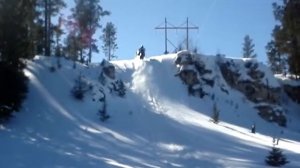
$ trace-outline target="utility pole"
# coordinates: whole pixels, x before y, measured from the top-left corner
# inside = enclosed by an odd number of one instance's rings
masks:
[[[154,28],[157,29],[164,29],[165,31],[165,52],[163,53],[167,54],[168,53],[167,48],[167,44],[168,40],[167,35],[167,30],[171,29],[180,30],[178,29],[185,30],[186,30],[186,48],[188,51],[189,47],[189,30],[192,29],[200,29],[196,26],[189,26],[189,22],[188,17],[186,21],[186,26],[168,26],[168,23],[166,17],[165,19],[165,23],[164,27],[160,27],[160,26]]]
[[[187,17],[186,24],[186,47],[188,51],[189,48],[189,21]],[[197,29],[198,29],[198,28],[197,27]]]
[[[165,17],[165,50],[164,54],[167,54],[168,53],[167,48],[167,20]]]

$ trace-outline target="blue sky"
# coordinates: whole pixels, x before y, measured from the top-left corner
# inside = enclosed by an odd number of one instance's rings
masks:
[[[199,27],[199,30],[190,30],[190,39],[195,47],[196,45],[200,52],[207,55],[214,55],[218,52],[224,54],[228,57],[241,57],[242,53],[242,45],[244,36],[248,33],[255,43],[255,51],[260,61],[266,62],[265,46],[271,38],[271,33],[275,23],[272,11],[272,3],[276,0],[182,0],[102,0],[101,5],[104,9],[110,11],[112,15],[104,17],[101,22],[104,26],[107,21],[113,22],[117,28],[117,41],[119,49],[115,52],[119,59],[129,59],[133,58],[138,47],[142,44],[146,47],[146,56],[161,55],[164,51],[164,31],[153,29],[157,26],[161,25],[166,17],[169,23],[177,26],[185,23],[187,16],[192,25]],[[170,40],[176,45],[185,39],[185,31],[181,30],[173,30],[168,32]],[[102,52],[98,54],[94,54],[94,61],[102,59],[104,54]],[[175,49],[168,43],[169,52]]]

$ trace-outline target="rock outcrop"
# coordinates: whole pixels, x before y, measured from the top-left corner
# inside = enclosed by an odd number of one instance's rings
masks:
[[[258,111],[258,114],[265,120],[278,123],[281,126],[286,126],[286,119],[284,109],[280,108],[281,94],[281,89],[280,85],[275,86],[270,86],[268,78],[264,78],[265,76],[265,72],[261,71],[258,63],[254,60],[246,60],[243,67],[238,67],[234,61],[229,59],[230,60],[220,63],[221,72],[224,78],[229,85],[233,88],[243,93],[247,98],[249,100],[255,103],[255,107]],[[243,76],[240,72],[244,72]]]
[[[103,60],[100,65],[101,65],[101,71],[99,76],[99,80],[103,86],[107,86],[110,91],[110,93],[113,93],[121,97],[124,97],[126,93],[126,88],[122,80],[116,79],[116,73],[115,66],[111,63],[105,60]]]
[[[189,94],[194,95],[196,95],[202,98],[206,95],[210,94],[206,92],[205,93],[204,87],[203,89],[204,85],[209,85],[207,86],[213,87],[214,85],[214,80],[207,76],[205,75],[211,73],[211,70],[206,69],[204,62],[199,59],[199,57],[195,57],[195,55],[187,51],[180,51],[175,61],[175,65],[179,66],[179,72],[175,76],[179,76],[182,81],[188,86],[188,90]]]
[[[115,69],[114,65],[105,60],[104,59],[101,63],[101,66],[104,68],[102,69],[104,74],[108,77],[113,80],[115,79]]]
[[[286,121],[285,112],[281,105],[281,97],[282,89],[277,80],[274,79],[273,75],[267,74],[266,76],[267,70],[264,65],[260,64],[254,59],[249,59],[245,60],[237,59],[236,60],[227,58],[217,57],[214,63],[218,65],[210,67],[212,69],[207,68],[201,56],[193,54],[187,51],[182,51],[178,53],[175,63],[179,68],[179,72],[176,74],[188,87],[189,94],[194,95],[198,95],[202,98],[206,95],[211,95],[211,93],[205,89],[207,86],[213,88],[215,84],[217,74],[222,75],[225,81],[230,87],[243,93],[248,100],[254,103],[254,107],[258,110],[258,114],[265,120],[278,123],[281,126],[286,126]],[[220,83],[220,90],[227,94],[230,94],[225,84]],[[292,92],[290,88],[286,87],[286,90]],[[210,75],[214,71],[214,76]],[[212,67],[219,67],[215,69]]]

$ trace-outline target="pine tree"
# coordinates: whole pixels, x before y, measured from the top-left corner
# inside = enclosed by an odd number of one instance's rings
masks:
[[[58,15],[59,11],[65,7],[66,7],[64,0],[37,0],[37,4],[36,11],[37,11],[39,15],[37,19],[38,26],[39,32],[37,37],[39,42],[39,53],[43,53],[44,55],[49,56],[51,55],[51,48],[52,50],[51,44],[53,40],[55,27],[56,27],[52,22],[52,17],[54,17]]]
[[[8,64],[4,62],[0,62],[0,80],[1,78],[0,87],[0,123],[6,121],[13,116],[13,113],[20,110],[21,108],[22,103],[26,96],[28,88],[27,87],[27,78],[23,72],[22,70],[17,69],[12,65],[8,65]]]
[[[213,109],[211,118],[214,123],[218,123],[219,121],[219,117],[220,113],[218,112],[220,112],[218,108],[217,107],[216,103],[213,104]]]
[[[268,165],[276,167],[279,167],[288,163],[289,163],[286,158],[282,153],[282,152],[279,148],[273,147],[272,146],[272,150],[268,153],[270,154],[266,157],[265,161]]]
[[[71,93],[75,99],[82,100],[83,100],[84,96],[85,93],[91,89],[90,85],[84,80],[84,76],[82,74],[78,74],[80,75],[75,79],[75,83],[71,91]]]
[[[254,49],[255,45],[253,44],[253,40],[251,39],[249,35],[247,35],[244,37],[243,50],[243,58],[255,58],[256,56],[256,54],[254,54]]]
[[[75,34],[70,33],[65,40],[65,45],[64,50],[65,50],[64,52],[66,57],[71,59],[73,62],[73,68],[76,68],[76,60],[77,62],[79,58],[79,54],[80,46],[78,36],[74,35]]]
[[[8,119],[12,116],[13,112],[20,110],[23,101],[26,96],[27,90],[27,79],[23,71],[25,64],[23,60],[27,58],[32,58],[34,45],[32,38],[34,35],[34,27],[35,9],[36,1],[34,0],[21,1],[17,0],[0,0],[0,80],[0,120],[1,122]]]
[[[9,1],[1,0],[0,3],[0,61],[5,62],[10,65],[14,65],[17,69],[22,67],[24,65],[20,58],[31,58],[33,54],[33,43],[32,39],[34,32],[34,16],[35,0],[22,1],[14,0]]]
[[[79,44],[80,50],[79,49],[80,55],[80,60],[83,61],[84,59],[84,50],[88,48],[88,58],[87,63],[90,63],[92,58],[92,52],[98,52],[98,50],[96,44],[95,44],[97,40],[93,38],[93,36],[98,28],[101,28],[100,24],[100,20],[103,16],[108,15],[109,15],[109,12],[104,10],[103,9],[100,5],[100,0],[75,0],[75,8],[72,9],[72,16],[74,20],[74,21],[78,27],[78,30],[77,35],[80,40],[80,46]]]
[[[55,51],[55,55],[57,58],[57,67],[59,68],[61,67],[61,63],[60,58],[64,55],[63,52],[63,48],[61,42],[60,44],[61,38],[61,37],[64,33],[65,32],[61,29],[62,19],[63,18],[59,17],[59,24],[53,27],[53,29],[55,37],[55,48],[54,46]]]
[[[102,46],[104,53],[109,61],[113,58],[116,58],[116,55],[114,55],[114,52],[118,47],[116,43],[116,29],[113,23],[109,22],[108,22],[103,30],[103,36],[102,34],[101,38],[103,41],[103,46]]]
[[[279,48],[275,46],[276,44],[273,40],[267,44],[266,48],[268,59],[268,63],[270,67],[270,68],[274,74],[284,74],[286,71],[287,63],[286,59],[288,59],[283,55],[281,55],[279,51],[276,49]]]
[[[281,6],[276,3],[273,4],[273,11],[275,19],[280,23],[275,26],[273,33],[273,40],[276,45],[274,45],[277,51],[279,51],[280,55],[287,56],[287,62],[289,67],[289,72],[297,77],[300,77],[300,21],[299,23],[300,17],[299,13],[300,9],[300,0],[284,0]]]

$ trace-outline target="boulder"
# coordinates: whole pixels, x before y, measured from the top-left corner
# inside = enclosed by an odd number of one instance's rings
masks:
[[[104,59],[101,63],[102,69],[104,74],[111,79],[115,79],[115,68],[113,64],[105,60]]]
[[[115,79],[115,67],[113,66],[109,66],[107,67],[103,67],[103,71],[106,76],[112,79]]]

